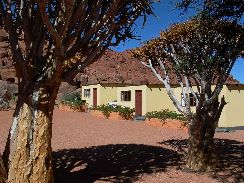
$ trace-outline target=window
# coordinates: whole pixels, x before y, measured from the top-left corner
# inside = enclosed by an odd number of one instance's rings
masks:
[[[189,93],[190,101],[190,105],[191,107],[196,106],[196,99],[192,93]],[[183,108],[184,106],[185,108],[186,104],[184,100],[183,94],[181,94],[181,104]]]
[[[192,95],[194,94],[190,93],[190,106],[196,106],[196,98]]]
[[[131,101],[131,91],[121,91],[121,101]]]
[[[89,98],[90,96],[90,89],[84,89],[84,97]]]
[[[186,104],[182,93],[181,96],[181,106],[184,107],[186,106]]]

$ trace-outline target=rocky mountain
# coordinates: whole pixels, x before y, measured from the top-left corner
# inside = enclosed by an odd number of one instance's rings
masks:
[[[149,69],[144,66],[136,59],[132,57],[132,52],[129,50],[120,53],[109,49],[100,59],[92,64],[86,68],[84,72],[77,75],[77,79],[83,84],[87,84],[108,83],[119,83],[136,85],[145,84],[161,84],[154,76]]]

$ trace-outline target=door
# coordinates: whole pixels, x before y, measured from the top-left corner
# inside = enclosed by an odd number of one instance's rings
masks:
[[[142,115],[142,90],[136,90],[135,93],[135,115],[140,116]]]
[[[93,107],[97,107],[97,88],[93,88]]]

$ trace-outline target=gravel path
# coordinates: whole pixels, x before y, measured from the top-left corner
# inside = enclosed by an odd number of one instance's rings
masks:
[[[149,126],[143,122],[115,121],[92,117],[89,113],[67,112],[55,110],[54,114],[52,146],[54,153],[55,178],[57,183],[89,183],[117,182],[156,183],[186,183],[204,183],[227,182],[244,182],[244,131],[238,131],[230,133],[216,133],[216,142],[220,157],[220,167],[218,173],[194,173],[181,170],[184,164],[184,154],[186,150],[187,140],[187,133],[179,130],[171,129],[161,129]],[[2,152],[4,147],[8,131],[11,122],[12,110],[5,112],[0,112],[0,152]]]

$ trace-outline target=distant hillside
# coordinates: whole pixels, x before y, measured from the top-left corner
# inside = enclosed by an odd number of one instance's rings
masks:
[[[149,69],[142,65],[137,59],[133,58],[130,50],[119,53],[109,49],[100,59],[92,64],[86,68],[84,72],[77,75],[77,79],[81,81],[81,84],[86,84],[109,83],[120,83],[137,85],[144,84],[161,84],[154,76]]]

